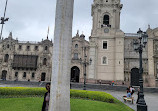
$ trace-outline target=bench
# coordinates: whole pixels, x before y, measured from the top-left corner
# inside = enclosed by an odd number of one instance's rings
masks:
[[[123,96],[124,102],[128,101],[132,103],[133,105],[134,97],[131,97],[129,98],[125,96]]]

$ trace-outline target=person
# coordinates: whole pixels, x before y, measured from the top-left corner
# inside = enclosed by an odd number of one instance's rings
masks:
[[[126,89],[127,93],[130,91],[130,86]]]
[[[133,95],[133,94],[135,90],[132,85],[130,88],[131,95]]]
[[[99,79],[99,83],[101,86],[101,79]]]
[[[140,89],[139,87],[138,90],[138,94],[137,92],[138,97],[136,103],[138,104],[139,97]]]
[[[127,95],[125,96],[122,97],[124,98],[131,98],[130,86],[126,89]]]
[[[122,85],[124,85],[124,81],[123,80]]]
[[[46,87],[45,85],[47,91],[44,96],[44,99],[42,107],[42,111],[48,111],[49,104],[50,96],[50,83],[46,83]]]
[[[127,92],[127,98],[131,98],[131,93],[128,89]]]
[[[112,81],[112,86],[114,86],[114,81]]]

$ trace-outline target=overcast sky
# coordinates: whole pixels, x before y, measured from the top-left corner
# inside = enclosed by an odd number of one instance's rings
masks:
[[[54,35],[55,13],[56,0],[8,0],[8,6],[6,14],[7,15],[5,16],[10,18],[8,22],[5,24],[3,32],[3,37],[7,37],[10,31],[12,31],[14,38],[18,38],[21,41],[41,41],[41,40],[46,38],[47,34],[48,26],[50,27],[50,31],[49,36],[50,40]],[[139,27],[143,29],[145,31],[150,23],[152,29],[153,28],[158,27],[158,0],[121,0],[123,5],[123,8],[121,12],[121,30],[122,30],[126,33],[136,33]],[[88,38],[91,34],[92,24],[91,9],[91,5],[93,2],[93,0],[73,0],[75,1],[74,8],[73,31],[73,36],[75,36],[78,29],[79,30],[81,35],[82,31],[86,36],[87,41],[89,39]],[[0,17],[4,16],[3,15],[6,0],[0,0]]]

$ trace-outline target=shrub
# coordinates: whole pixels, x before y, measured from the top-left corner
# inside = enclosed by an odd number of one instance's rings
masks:
[[[103,92],[96,91],[92,91],[78,90],[71,90],[70,95],[72,97],[78,98],[82,98],[94,100],[105,102],[114,103],[115,98],[111,95],[107,93]]]
[[[46,89],[44,88],[38,88],[22,87],[0,87],[0,97],[28,97],[32,96],[30,97],[39,96],[44,96],[44,94],[46,91]],[[70,92],[70,96],[73,98],[80,98],[94,100],[100,101],[104,102],[113,103],[115,102],[115,98],[109,94],[104,92],[94,91],[78,90],[72,90],[71,88]]]
[[[36,88],[22,87],[0,87],[0,96],[15,96],[13,97],[18,96],[43,96],[46,91],[45,88]]]

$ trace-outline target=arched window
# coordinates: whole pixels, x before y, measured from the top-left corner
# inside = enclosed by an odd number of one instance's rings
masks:
[[[7,48],[9,48],[9,44],[8,43]]]
[[[4,60],[4,62],[8,62],[9,56],[10,55],[6,54]]]
[[[19,50],[23,49],[22,48],[22,45],[19,45]]]
[[[45,46],[45,50],[48,50],[48,48],[49,47]]]
[[[78,48],[78,44],[77,45],[76,43],[75,48]]]
[[[74,58],[75,60],[78,59],[78,53],[74,53]]]
[[[109,25],[109,15],[104,15],[103,22],[104,25]]]
[[[35,46],[35,50],[37,51],[38,50],[38,46]]]
[[[26,72],[23,73],[23,78],[26,78]]]
[[[18,72],[15,72],[15,77],[18,77]]]
[[[27,50],[30,50],[30,46],[27,46]]]
[[[107,57],[104,56],[102,59],[102,64],[107,64]]]
[[[45,57],[43,60],[43,65],[46,65],[47,63],[47,59]]]
[[[35,78],[35,73],[33,71],[32,76],[32,78]]]

